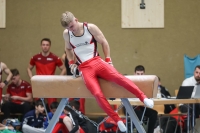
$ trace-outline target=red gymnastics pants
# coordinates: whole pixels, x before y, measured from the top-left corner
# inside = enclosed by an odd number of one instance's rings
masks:
[[[142,91],[130,80],[119,73],[115,68],[104,61],[99,57],[98,56],[84,62],[80,65],[79,64],[79,69],[82,73],[82,77],[88,90],[93,94],[97,102],[102,109],[116,122],[117,122],[120,120],[121,120],[117,113],[113,111],[112,107],[110,105],[105,97],[102,92],[98,81],[98,77],[104,79],[108,81],[114,82],[119,85],[123,87],[132,93],[137,97],[143,102],[144,98],[146,98],[146,97]]]

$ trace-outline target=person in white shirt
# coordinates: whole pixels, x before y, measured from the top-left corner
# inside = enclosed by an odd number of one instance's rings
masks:
[[[182,82],[182,86],[194,86],[194,90],[193,91],[192,96],[194,96],[196,89],[196,87],[199,83],[200,85],[200,65],[198,65],[195,67],[194,74],[192,77],[187,78]],[[200,108],[199,107],[200,105],[199,104],[195,104],[195,117],[198,118],[199,118],[200,112]]]
[[[194,76],[187,78],[182,82],[182,86],[194,86],[194,89],[192,95],[193,97],[196,91],[196,87],[199,83],[200,85],[200,65],[197,65],[195,68],[194,72]]]

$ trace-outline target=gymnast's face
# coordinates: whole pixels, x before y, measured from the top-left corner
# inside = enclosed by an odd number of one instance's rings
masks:
[[[195,78],[197,82],[200,82],[200,69],[198,68],[196,68],[194,72],[194,78]]]
[[[42,41],[41,45],[42,51],[42,52],[47,53],[49,52],[51,45],[48,41]]]
[[[69,24],[69,26],[65,28],[72,32],[77,32],[78,28],[78,21],[75,17]]]

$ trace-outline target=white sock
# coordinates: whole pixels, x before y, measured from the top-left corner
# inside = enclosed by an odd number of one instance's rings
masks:
[[[152,108],[153,108],[154,104],[154,101],[151,99],[145,98],[144,101],[144,103],[147,107]]]
[[[118,121],[117,124],[121,132],[125,132],[127,129],[123,122],[122,121]]]

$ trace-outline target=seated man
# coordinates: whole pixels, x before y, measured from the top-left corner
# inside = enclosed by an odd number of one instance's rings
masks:
[[[68,106],[66,106],[64,110],[64,114],[67,116],[63,117],[61,118],[63,118],[63,122],[66,126],[69,131],[69,133],[78,133],[79,131],[80,130],[84,130],[81,132],[85,131],[83,132],[88,133],[88,130],[86,121],[80,113],[79,115],[80,111],[79,113],[80,104],[79,101],[73,100],[72,101],[71,100],[69,104],[72,108],[72,109]],[[79,128],[80,125],[80,129]]]
[[[50,105],[50,112],[48,114],[49,120],[51,120],[59,104],[58,102],[52,102]],[[47,128],[49,124],[48,119],[46,119],[44,125],[45,130]]]
[[[23,123],[22,127],[23,133],[44,133],[45,131],[44,127],[44,123],[45,117],[43,116],[44,108],[43,104],[41,100],[37,100],[35,103],[35,109],[30,111],[29,112],[25,114],[23,121]]]
[[[63,133],[68,132],[68,131],[63,123],[61,123],[57,122],[52,132],[55,133]],[[50,121],[52,119],[55,112],[59,104],[56,100],[55,102],[52,102],[50,106],[50,113],[49,111],[48,115]],[[48,127],[49,123],[48,119],[46,117],[44,124],[44,129],[46,129]]]
[[[193,76],[188,78],[183,81],[182,86],[194,86],[198,84],[200,84],[200,65],[198,65],[195,67],[194,74]]]
[[[71,98],[70,97],[69,102],[74,100],[79,102],[80,104],[80,106],[79,111],[83,114],[85,114],[85,98]]]
[[[199,84],[200,84],[200,65],[198,65],[195,67],[194,74],[192,77],[187,78],[182,82],[182,86],[195,86]],[[195,117],[198,118],[199,118],[200,112],[200,108],[199,107],[200,105],[199,104],[195,104]],[[192,95],[193,96],[194,95],[196,90],[194,88]]]
[[[197,65],[194,70],[194,73],[192,77],[187,78],[182,82],[182,86],[194,86],[194,90],[193,91],[192,96],[194,95],[196,90],[195,91],[195,86],[200,84],[200,65]],[[200,104],[198,102],[196,105],[195,103],[194,110],[195,114],[195,118],[199,118],[200,114],[200,106],[199,108]],[[180,106],[182,107],[181,109],[183,110],[187,110],[186,107],[187,106]],[[192,104],[190,104],[190,105],[192,109]],[[185,109],[183,108],[185,107]],[[192,112],[191,110],[190,112]],[[190,120],[192,120],[191,118]],[[195,121],[194,122],[195,124]]]
[[[4,99],[5,101],[2,106],[2,111],[4,114],[4,119],[9,118],[10,118],[10,113],[22,113],[23,115],[29,111],[31,107],[30,102],[32,102],[32,90],[31,85],[27,82],[21,79],[20,76],[19,71],[16,69],[11,69],[12,76],[11,80],[11,84],[8,86],[7,90],[7,94],[6,94]]]
[[[70,109],[69,105],[65,107],[65,108],[62,115],[60,116],[59,121],[55,126],[52,132],[56,132],[71,133],[88,133],[88,129],[86,124],[87,124],[85,119],[83,117],[80,111],[79,110],[80,106],[80,102],[76,100],[71,100],[69,104],[70,104],[71,108]],[[53,102],[50,107],[51,107],[51,110],[55,112],[57,104]],[[49,113],[49,119],[51,119],[53,115],[53,113]],[[47,121],[45,122],[45,126],[48,126]],[[79,128],[80,125],[80,130]]]
[[[196,65],[194,72],[194,76],[191,77],[184,80],[182,84],[182,86],[195,86],[200,83],[200,65],[198,65],[197,67]],[[161,125],[162,124],[161,127],[166,130],[166,132],[171,132],[175,130],[177,121],[178,121],[178,117],[177,119],[175,115],[174,117],[170,117],[170,123],[169,121],[167,129],[165,129],[166,127],[166,122],[163,123],[163,121],[162,121]],[[187,106],[185,106],[182,104],[180,104],[179,109],[183,114],[184,113],[188,112],[187,111]],[[197,119],[199,116],[199,104],[195,104],[195,115]],[[183,131],[186,131],[187,130],[187,126],[184,126],[183,125],[182,123],[181,127],[182,125]],[[173,113],[174,111],[176,114],[178,111],[177,110],[178,110],[176,107],[174,110],[169,113]],[[186,125],[187,121],[183,119],[184,122],[182,122],[186,124],[185,125]],[[194,89],[192,96],[193,94],[194,96],[195,91]],[[178,130],[176,131],[179,132]],[[192,112],[191,110],[190,112]],[[190,120],[192,120],[191,118]],[[180,128],[176,128],[178,129]],[[177,111],[177,112],[176,112],[175,111]]]

